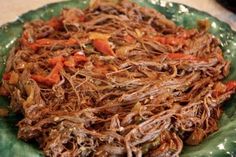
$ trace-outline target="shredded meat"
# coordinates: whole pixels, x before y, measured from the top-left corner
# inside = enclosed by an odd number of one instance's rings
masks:
[[[160,157],[179,156],[184,144],[193,145],[199,144],[204,138],[218,129],[217,123],[222,113],[221,104],[235,92],[236,82],[223,83],[222,80],[229,74],[230,62],[224,59],[219,40],[207,32],[208,25],[201,20],[199,29],[188,29],[178,26],[154,9],[146,8],[125,0],[119,0],[114,2],[108,1],[93,1],[87,9],[83,10],[77,9],[64,9],[60,15],[47,21],[39,20],[26,23],[18,45],[14,49],[9,56],[0,91],[2,95],[10,95],[12,111],[23,114],[24,118],[19,121],[18,138],[25,140],[36,140],[47,157],[85,157],[89,156],[104,157],[111,157],[133,156]]]

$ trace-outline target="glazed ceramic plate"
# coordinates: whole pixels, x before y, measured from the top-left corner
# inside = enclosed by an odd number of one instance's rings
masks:
[[[224,23],[204,12],[199,11],[181,4],[171,3],[167,3],[163,1],[153,0],[133,0],[141,5],[154,8],[156,9],[165,15],[170,19],[176,22],[177,25],[181,25],[187,28],[191,28],[196,27],[196,21],[202,19],[209,19],[211,26],[210,32],[221,39],[225,58],[232,61],[231,73],[226,80],[236,79],[236,33],[232,31],[228,24]],[[208,137],[198,146],[185,146],[181,156],[184,157],[225,157],[229,156],[234,157],[236,156],[236,95],[231,98],[231,100],[224,103],[224,107],[225,111],[219,123],[220,129],[216,132]],[[68,8],[75,7],[84,8],[88,6],[89,0],[73,0],[69,1],[63,2],[48,5],[36,10],[27,13],[19,17],[17,21],[3,25],[0,29],[0,79],[5,68],[5,62],[10,49],[16,43],[16,39],[21,35],[23,23],[35,19],[48,19],[59,14],[62,9],[66,7]],[[42,152],[37,148],[37,144],[30,142],[27,143],[17,139],[17,130],[16,123],[22,118],[11,113],[8,118],[0,118],[0,157],[43,157]],[[0,106],[6,106],[10,103],[6,98],[0,97]]]

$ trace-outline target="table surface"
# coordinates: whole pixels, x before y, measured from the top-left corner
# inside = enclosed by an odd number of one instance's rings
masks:
[[[33,10],[39,8],[39,7],[49,3],[58,2],[63,0],[0,0],[0,7],[1,5],[0,14],[0,25],[1,25],[8,22],[13,21],[20,15],[30,10]],[[163,0],[166,1],[171,1],[175,2],[182,3],[200,10],[205,11],[225,22],[229,23],[231,27],[235,30],[236,30],[236,14],[233,13],[229,11],[216,2],[216,0],[201,0],[203,1],[197,0]]]

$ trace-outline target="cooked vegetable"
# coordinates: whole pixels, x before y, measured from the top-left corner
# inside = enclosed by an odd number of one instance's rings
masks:
[[[52,70],[49,75],[45,76],[37,75],[32,75],[32,79],[33,79],[38,82],[41,83],[48,85],[51,85],[49,86],[59,83],[60,79],[60,72],[63,68],[63,63],[61,62],[60,62],[56,63],[56,64]]]
[[[106,55],[110,55],[114,56],[115,55],[114,52],[110,46],[108,41],[103,39],[94,39],[93,41],[93,45],[97,51],[98,51]]]
[[[87,57],[78,53],[73,54],[75,55],[69,57],[64,63],[65,66],[70,67],[75,67],[77,64],[86,62],[87,61]]]
[[[72,157],[87,157],[94,156],[111,157],[136,156],[159,157],[176,157],[181,153],[184,144],[197,145],[206,137],[218,129],[218,122],[222,112],[222,105],[236,90],[236,81],[230,81],[223,84],[222,79],[228,75],[230,70],[230,62],[224,59],[219,41],[213,36],[207,32],[206,22],[202,22],[200,28],[188,30],[176,25],[155,10],[142,7],[126,0],[92,0],[89,8],[84,10],[76,9],[63,9],[61,15],[48,21],[39,20],[26,23],[18,45],[8,59],[6,70],[3,76],[0,94],[11,97],[11,107],[13,111],[20,112],[25,116],[18,123],[18,138],[28,141],[36,139],[46,156],[55,157],[63,156]]]

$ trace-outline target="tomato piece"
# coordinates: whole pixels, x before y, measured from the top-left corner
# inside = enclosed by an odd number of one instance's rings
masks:
[[[109,55],[114,56],[115,54],[111,47],[110,46],[107,40],[98,39],[94,39],[92,43],[96,50],[106,55]]]

